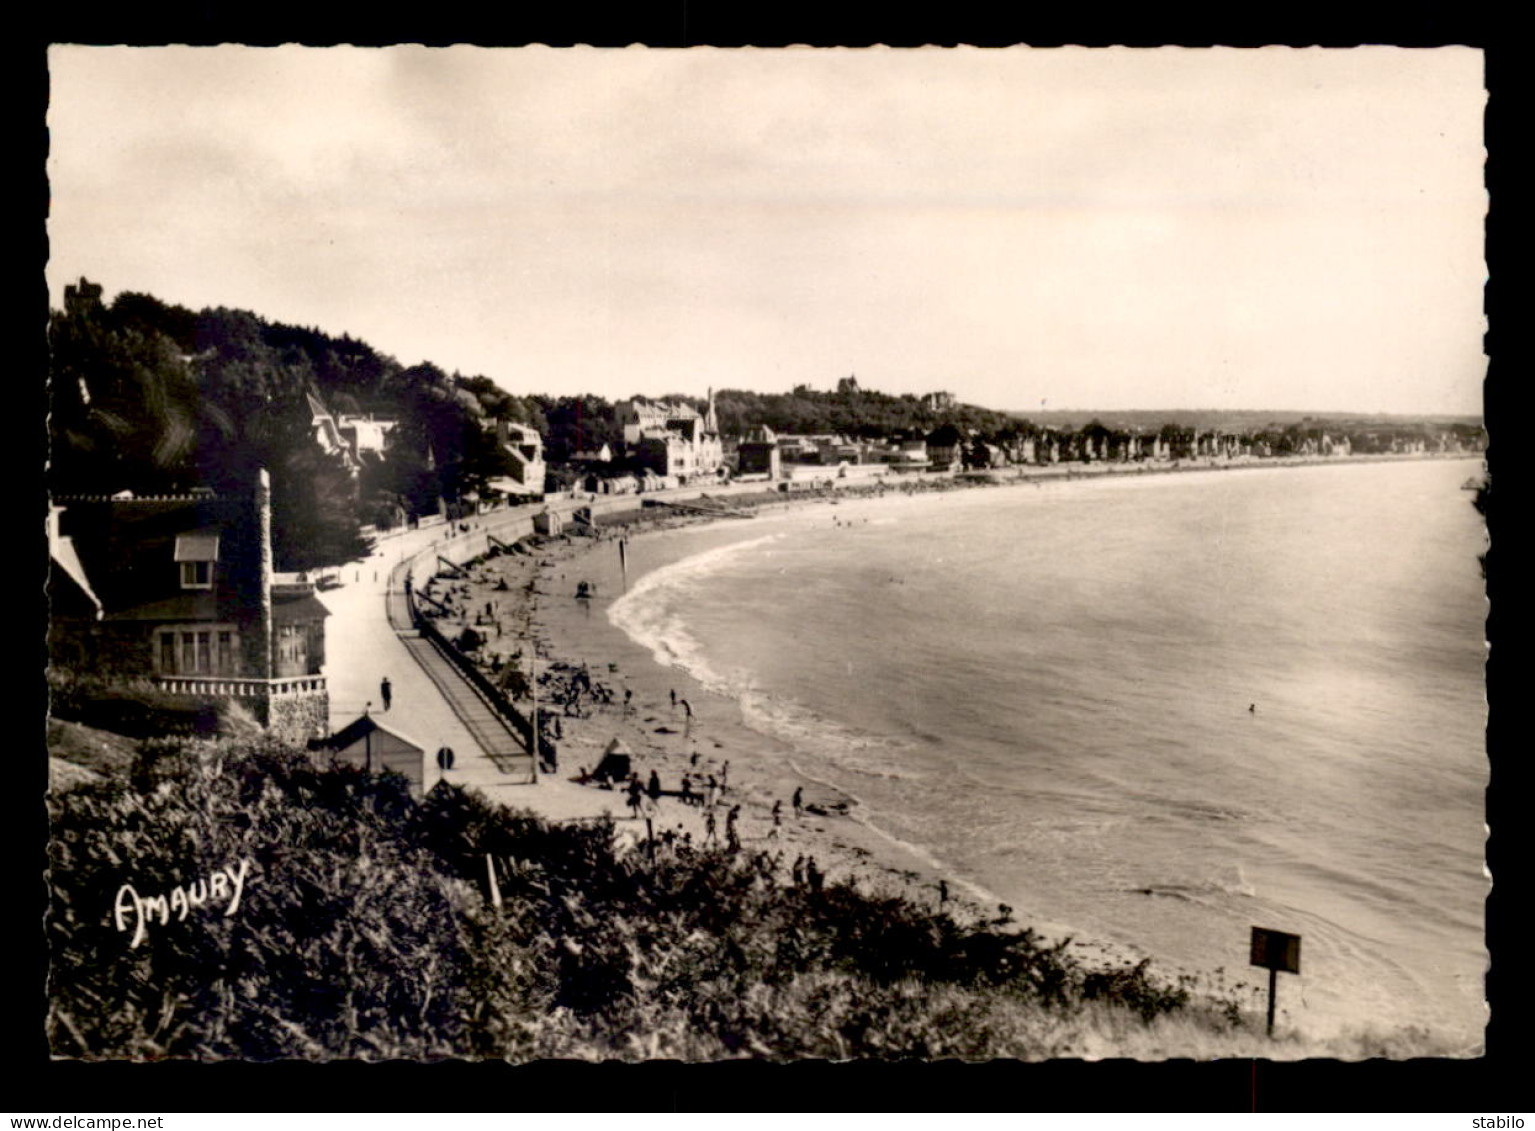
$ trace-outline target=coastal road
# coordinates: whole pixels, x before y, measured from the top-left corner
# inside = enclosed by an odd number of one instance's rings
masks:
[[[390,591],[391,575],[401,563],[418,554],[443,548],[452,528],[442,525],[382,537],[369,559],[342,567],[337,576],[342,584],[319,595],[331,614],[326,626],[326,673],[330,696],[330,725],[333,733],[369,709],[380,723],[426,750],[423,789],[427,792],[441,779],[480,790],[493,800],[555,819],[592,819],[617,808],[616,794],[582,787],[558,777],[540,775],[536,785],[529,782],[527,755],[508,757],[508,731],[465,679],[425,639],[391,620],[391,604],[397,621],[403,594]],[[462,539],[483,539],[484,533],[510,526],[542,507],[508,509],[470,520],[475,528]],[[454,768],[444,774],[436,765],[435,752],[445,744],[454,751]],[[392,707],[383,711],[380,683],[386,676],[392,684]]]

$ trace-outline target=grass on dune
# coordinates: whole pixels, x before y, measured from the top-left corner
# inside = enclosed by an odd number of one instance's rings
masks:
[[[476,793],[444,785],[416,805],[401,779],[313,768],[301,752],[265,739],[146,741],[129,771],[52,796],[49,1038],[57,1055],[97,1058],[582,1058],[1035,1058],[1086,1056],[1274,1055],[1244,1002],[1198,994],[1189,979],[1165,980],[1147,966],[1090,966],[1030,931],[963,923],[898,895],[835,883],[818,892],[795,884],[767,856],[623,843],[611,822],[563,826],[495,806]],[[250,877],[236,915],[208,905],[153,928],[136,949],[113,922],[113,896],[125,882],[141,893],[163,892],[241,860],[250,860]],[[502,907],[488,901],[487,855],[493,860]]]

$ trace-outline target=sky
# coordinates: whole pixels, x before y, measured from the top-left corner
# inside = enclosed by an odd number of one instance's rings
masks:
[[[1002,410],[1199,408],[1477,414],[1482,410],[1484,85],[1482,53],[1472,49],[701,49],[94,47],[50,48],[50,296],[80,277],[195,309],[221,305],[361,339],[397,360],[487,376],[514,393],[702,396],[707,388],[832,389],[841,376],[889,393],[953,392],[960,400]]]

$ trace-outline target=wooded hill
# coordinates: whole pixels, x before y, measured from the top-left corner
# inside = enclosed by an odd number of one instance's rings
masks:
[[[194,311],[130,291],[105,304],[101,287],[83,279],[68,289],[64,310],[50,312],[50,489],[53,495],[175,492],[206,486],[220,491],[248,490],[257,466],[266,466],[273,482],[275,552],[279,569],[295,570],[345,562],[365,550],[358,526],[386,522],[395,514],[436,512],[439,498],[451,503],[506,471],[486,420],[503,419],[530,425],[545,435],[551,459],[621,438],[612,405],[598,397],[516,397],[486,377],[449,374],[430,362],[408,366],[347,335],[267,321],[254,313],[220,307]],[[354,480],[339,457],[326,455],[313,440],[310,395],[333,414],[368,413],[399,421],[387,461],[367,462]]]
[[[791,393],[765,394],[731,388],[718,391],[715,397],[717,415],[723,435],[740,436],[755,426],[765,425],[782,434],[834,434],[863,439],[921,437],[947,422],[988,437],[1012,431],[1018,423],[1010,414],[956,402],[937,408],[927,399],[910,394],[894,395],[858,387],[855,377],[840,378],[835,391],[818,392],[805,385],[796,386]]]
[[[64,310],[50,312],[50,490],[55,494],[167,493],[205,487],[220,491],[248,490],[258,466],[266,466],[273,479],[275,553],[279,569],[296,570],[346,562],[364,551],[360,525],[386,526],[398,514],[434,513],[506,472],[487,422],[500,419],[529,425],[543,434],[548,462],[560,465],[579,451],[621,445],[616,403],[597,396],[513,395],[485,376],[448,373],[430,362],[407,366],[353,337],[269,321],[249,311],[219,307],[193,311],[144,293],[124,292],[104,303],[100,286],[83,279],[67,290]],[[862,437],[922,434],[945,419],[987,433],[1010,424],[1007,415],[960,404],[936,415],[917,398],[862,390],[848,377],[835,392],[819,393],[802,386],[785,395],[723,390],[716,399],[723,433],[737,436],[762,423],[783,432],[830,432]],[[367,413],[399,421],[387,460],[365,463],[357,479],[313,442],[311,395],[333,414]],[[667,397],[703,410],[701,398]]]

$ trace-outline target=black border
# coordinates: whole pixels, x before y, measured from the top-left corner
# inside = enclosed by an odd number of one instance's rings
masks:
[[[1497,878],[1488,912],[1493,1010],[1486,1056],[1477,1060],[1342,1063],[1330,1061],[931,1063],[533,1064],[87,1064],[49,1061],[41,1034],[43,949],[35,924],[47,899],[40,878],[47,824],[39,803],[47,772],[30,753],[41,747],[42,667],[43,609],[28,596],[40,593],[47,552],[19,555],[26,564],[7,588],[23,616],[20,709],[24,747],[14,751],[7,799],[16,901],[6,934],[23,948],[6,981],[7,1109],[239,1110],[265,1104],[320,1111],[465,1111],[549,1108],[590,1111],[870,1110],[1161,1111],[1519,1111],[1528,1105],[1520,1076],[1529,991],[1510,954],[1528,899],[1524,813],[1528,772],[1507,711],[1522,658],[1523,599],[1509,590],[1524,555],[1509,535],[1515,496],[1522,496],[1522,473],[1499,450],[1513,438],[1498,422],[1519,419],[1507,333],[1495,344],[1486,397],[1498,507],[1489,521],[1496,547],[1489,561],[1491,753],[1489,862]],[[834,3],[757,6],[679,0],[598,12],[585,6],[463,11],[380,10],[361,18],[284,2],[234,10],[192,2],[98,11],[79,6],[34,12],[42,32],[12,42],[10,78],[20,81],[17,183],[37,219],[16,259],[22,302],[12,301],[29,373],[45,373],[46,155],[47,43],[425,43],[763,46],[953,45],[1232,46],[1468,45],[1485,48],[1489,91],[1489,316],[1505,330],[1515,325],[1509,232],[1521,219],[1496,203],[1520,198],[1506,153],[1520,152],[1511,104],[1521,71],[1509,27],[1500,38],[1491,5],[1405,2],[1377,9],[1312,2],[1276,10],[1169,12],[1144,4],[1124,9],[998,8],[970,0],[933,9],[855,8]],[[47,513],[40,477],[47,441],[34,424],[29,442],[10,446],[28,522]],[[27,422],[43,422],[43,389],[17,376]]]

